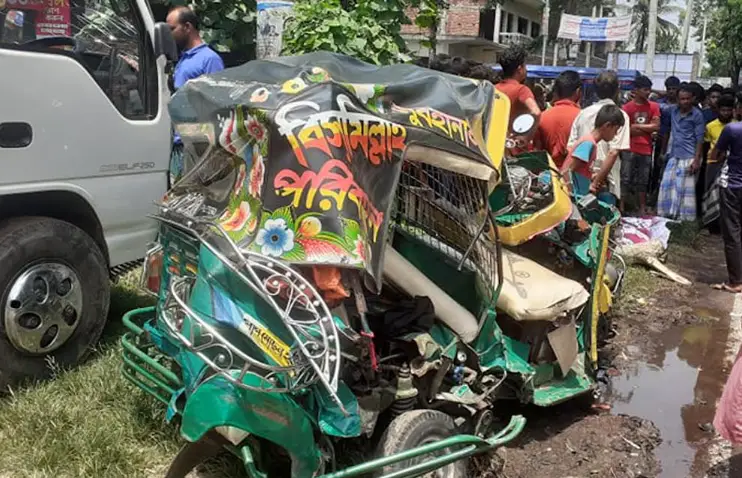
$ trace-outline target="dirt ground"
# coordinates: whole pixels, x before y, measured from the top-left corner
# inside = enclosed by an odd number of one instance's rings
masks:
[[[529,431],[513,446],[499,450],[494,458],[485,463],[483,458],[476,460],[471,467],[473,476],[488,478],[539,478],[616,477],[620,478],[655,477],[658,469],[653,450],[659,442],[659,433],[651,422],[634,417],[591,414],[582,416],[568,409],[551,416],[545,416],[529,421]]]
[[[736,466],[742,459],[723,447],[711,424],[716,402],[720,396],[729,367],[729,343],[733,338],[728,319],[734,300],[734,295],[712,290],[708,285],[725,279],[725,270],[721,239],[704,232],[684,244],[670,244],[667,262],[670,268],[691,280],[694,284],[686,288],[643,269],[632,268],[613,318],[616,334],[601,350],[601,364],[606,369],[607,383],[599,400],[602,410],[569,403],[555,408],[527,411],[528,423],[526,430],[518,440],[489,459],[478,459],[472,466],[471,476],[507,478],[578,478],[699,477],[722,478],[742,476]]]

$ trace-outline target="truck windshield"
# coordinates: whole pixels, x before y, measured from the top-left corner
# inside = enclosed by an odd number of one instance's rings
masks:
[[[128,118],[135,118],[144,114],[143,95],[143,85],[139,63],[144,46],[141,28],[129,5],[129,0],[0,0],[0,37],[0,45],[37,45],[41,47],[67,50],[84,65],[122,114]]]

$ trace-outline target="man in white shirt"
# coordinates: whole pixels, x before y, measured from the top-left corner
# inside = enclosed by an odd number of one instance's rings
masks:
[[[627,114],[622,111],[625,120],[624,124],[610,143],[602,142],[598,143],[596,159],[593,169],[594,173],[599,171],[603,164],[607,162],[612,165],[608,180],[607,189],[612,197],[602,193],[600,200],[606,200],[616,205],[620,196],[620,152],[630,150],[630,122]],[[596,103],[582,110],[573,122],[568,143],[570,149],[581,138],[590,133],[595,127],[595,119],[600,109],[607,104],[616,104],[615,100],[619,91],[619,84],[616,72],[609,70],[600,73],[595,82],[595,91],[599,99]],[[604,185],[592,184],[591,189],[599,192]]]

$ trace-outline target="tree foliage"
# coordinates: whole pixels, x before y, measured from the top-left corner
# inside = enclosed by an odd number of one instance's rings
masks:
[[[300,0],[295,3],[292,16],[285,25],[283,39],[283,54],[296,55],[322,50],[345,54],[375,64],[390,64],[399,62],[404,46],[400,33],[405,16],[401,2],[392,0],[357,0],[353,2],[341,2],[341,0]]]
[[[706,47],[707,53],[706,57],[713,71],[720,76],[730,76],[734,85],[738,85],[739,74],[742,69],[742,2],[735,0],[729,0],[708,13],[709,17],[707,29]]]
[[[406,45],[404,40],[401,35],[402,25],[411,23],[405,11],[408,2],[405,0],[352,0],[353,4],[351,8],[346,8],[346,10],[354,9],[357,14],[374,19],[384,30],[388,34],[392,37],[399,47],[400,51],[406,51]]]
[[[678,48],[680,32],[679,27],[661,16],[661,15],[680,11],[679,7],[672,5],[670,0],[658,0],[657,17],[656,51],[671,51]],[[637,0],[632,9],[632,38],[634,45],[636,51],[646,51],[650,17],[649,12],[649,6],[650,0]]]
[[[680,34],[678,31],[662,32],[658,32],[656,39],[656,44],[655,48],[657,52],[673,52],[681,50],[680,41]],[[641,51],[645,51],[644,49]]]
[[[428,31],[428,37],[422,44],[430,50],[429,58],[431,62],[436,52],[437,36],[441,18],[445,10],[449,8],[449,3],[445,0],[411,0],[409,4],[417,10],[417,14],[415,18],[415,24],[422,29]]]
[[[190,5],[199,16],[202,24],[201,29],[204,40],[221,51],[238,51],[254,47],[256,28],[256,0],[169,0],[170,5]]]

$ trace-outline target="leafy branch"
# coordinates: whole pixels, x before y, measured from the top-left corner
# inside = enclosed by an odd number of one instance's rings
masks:
[[[428,36],[426,40],[422,41],[421,44],[429,49],[429,62],[432,62],[436,52],[437,42],[437,36],[441,18],[445,10],[449,9],[449,3],[445,0],[410,0],[410,6],[417,9],[417,15],[414,22],[416,26],[428,32]]]
[[[190,5],[199,16],[202,24],[202,34],[206,42],[215,46],[218,51],[237,51],[254,47],[256,31],[256,12],[257,6],[255,0],[168,0],[172,6],[183,5]]]
[[[390,64],[399,62],[404,45],[401,35],[401,26],[405,19],[403,4],[398,0],[359,0],[352,2],[342,2],[338,0],[303,0],[295,2],[293,15],[287,20],[283,37],[283,54],[296,55],[322,50],[345,54],[375,64]]]

